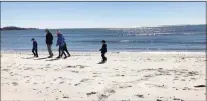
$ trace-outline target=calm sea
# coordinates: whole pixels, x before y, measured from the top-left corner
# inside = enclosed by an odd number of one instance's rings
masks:
[[[99,28],[91,29],[59,29],[64,36],[66,40],[69,51],[98,51],[101,46],[101,40],[106,40],[108,45],[108,51],[206,51],[206,25],[195,25],[193,26],[174,26],[158,27],[136,28],[119,28],[121,29],[113,28],[109,28],[97,29]],[[38,43],[38,50],[46,50],[45,38],[45,34],[44,30],[11,30],[9,31],[1,31],[1,51],[9,50],[22,51],[31,51],[32,45],[31,38],[35,38]],[[56,34],[56,29],[52,29],[50,30],[54,37],[52,49],[57,51],[56,43],[57,39]]]

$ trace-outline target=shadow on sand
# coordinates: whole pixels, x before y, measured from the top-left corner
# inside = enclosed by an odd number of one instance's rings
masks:
[[[32,59],[36,57],[28,57],[26,58],[21,58],[24,59]]]
[[[61,59],[59,58],[53,58],[55,59],[45,60],[48,61],[53,61]]]
[[[42,57],[44,58],[33,59],[36,60],[41,60],[49,58],[47,57]]]
[[[98,63],[96,64],[103,64],[107,62],[105,61],[103,61]]]

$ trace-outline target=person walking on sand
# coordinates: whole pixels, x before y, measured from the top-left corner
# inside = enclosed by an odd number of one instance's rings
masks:
[[[52,49],[51,49],[53,42],[53,36],[49,30],[47,29],[45,30],[46,34],[46,42],[48,51],[50,56],[48,58],[54,57],[53,56]]]
[[[38,57],[38,56],[37,43],[33,37],[31,40],[32,42],[33,40],[33,46],[32,51],[34,55],[34,57]]]
[[[101,51],[102,62],[106,62],[107,60],[106,56],[105,58],[105,53],[107,53],[107,45],[105,41],[105,40],[100,41],[102,42],[102,48],[98,51]]]
[[[60,31],[57,30],[57,41],[56,46],[59,46],[59,56],[56,58],[60,58],[64,53],[65,58],[64,56],[64,59],[67,58],[67,57],[63,49],[63,48],[65,44],[64,38],[62,34],[61,35]]]

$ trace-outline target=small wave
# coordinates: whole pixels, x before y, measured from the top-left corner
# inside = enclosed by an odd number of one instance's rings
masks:
[[[124,43],[132,41],[130,40],[121,40],[120,42]]]

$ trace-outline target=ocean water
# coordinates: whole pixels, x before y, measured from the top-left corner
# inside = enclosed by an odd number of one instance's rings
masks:
[[[108,51],[114,51],[118,52],[123,51],[206,51],[206,25],[197,25],[195,26],[174,26],[158,27],[136,28],[119,28],[121,29],[113,28],[106,28],[100,29],[102,28],[82,29],[59,29],[66,39],[67,45],[69,51],[98,51],[102,45],[100,41],[105,39],[108,46]],[[46,34],[43,29],[39,30],[17,30],[1,31],[1,51],[9,50],[22,51],[31,51],[32,45],[31,38],[35,38],[38,43],[38,50],[46,50],[45,37]],[[52,29],[50,30],[54,37],[52,49],[57,52],[58,48],[56,44],[57,39],[56,34],[56,29]]]

